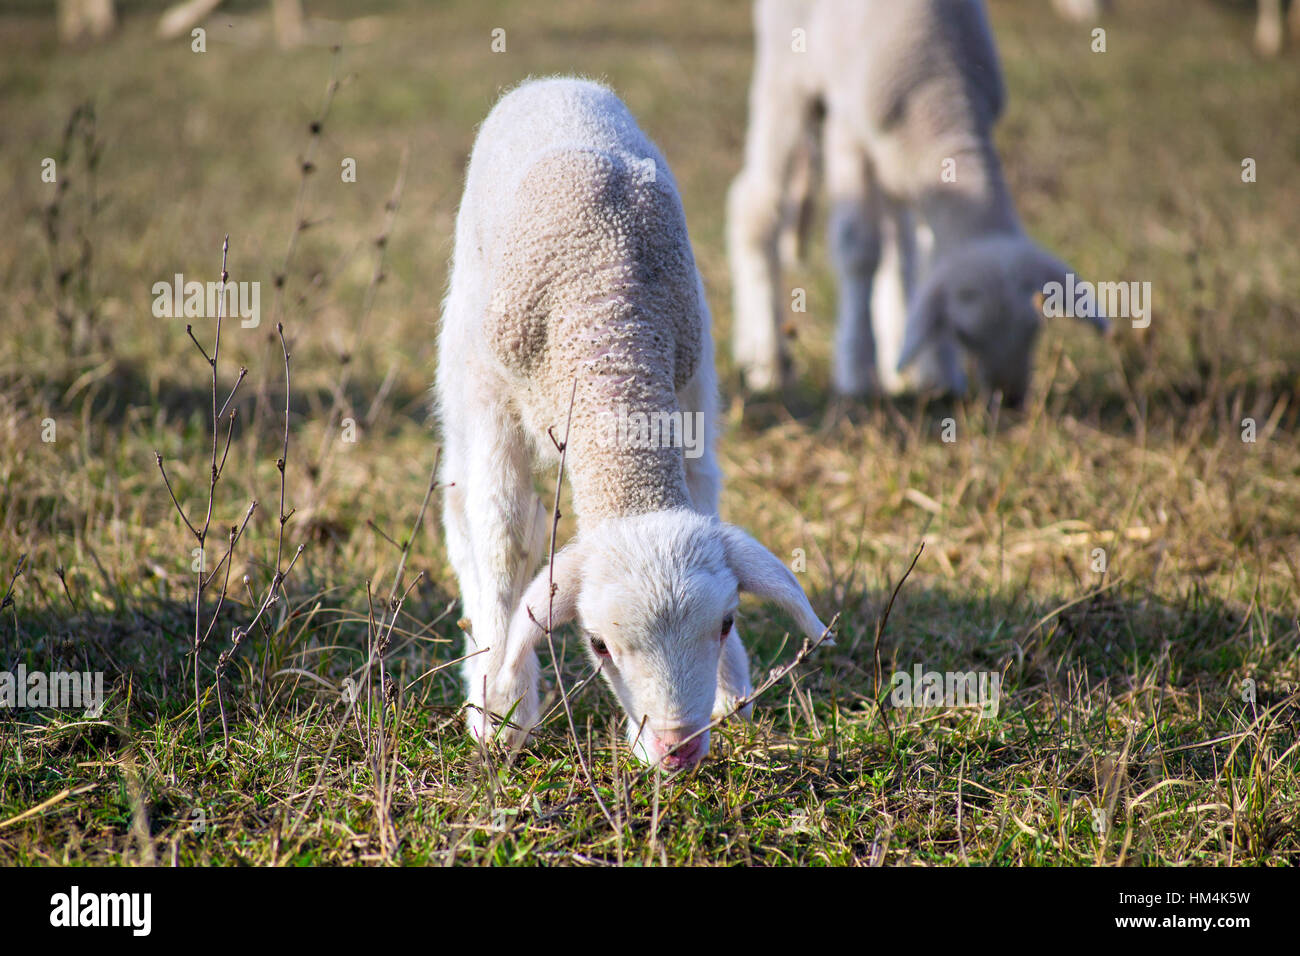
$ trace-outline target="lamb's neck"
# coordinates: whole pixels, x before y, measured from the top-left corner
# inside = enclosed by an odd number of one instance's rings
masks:
[[[583,467],[574,470],[572,480],[574,503],[580,530],[609,518],[626,517],[673,509],[690,509],[692,505],[685,483],[680,449],[658,449],[616,454],[588,456]]]
[[[611,269],[594,297],[586,288],[572,301],[556,300],[550,347],[552,363],[545,378],[566,394],[553,393],[550,405],[558,412],[567,406],[569,387],[576,387],[567,463],[580,527],[607,518],[691,506],[685,478],[684,454],[704,438],[698,422],[680,409],[675,387],[677,351],[669,323],[659,318],[635,284],[617,282]]]
[[[941,255],[945,250],[980,237],[996,234],[1019,234],[1022,230],[1012,198],[1003,178],[998,157],[991,143],[986,141],[970,144],[945,154],[955,160],[951,168],[954,180],[940,181],[920,192],[918,205],[934,236],[934,255]]]
[[[580,399],[585,409],[582,433],[575,430],[570,443],[569,461],[575,508],[580,527],[610,518],[692,506],[684,475],[684,446],[703,437],[693,420],[679,409],[671,388],[622,388],[633,383],[614,381],[612,388],[608,376],[595,376],[579,384]]]

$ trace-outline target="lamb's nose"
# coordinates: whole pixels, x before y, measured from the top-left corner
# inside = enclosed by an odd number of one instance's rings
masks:
[[[667,769],[675,771],[685,769],[696,763],[704,754],[704,746],[701,735],[682,742],[682,738],[674,736],[667,738],[655,737],[655,749],[659,752],[661,764]]]

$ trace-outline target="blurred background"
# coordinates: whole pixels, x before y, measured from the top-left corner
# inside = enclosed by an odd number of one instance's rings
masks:
[[[610,82],[664,151],[678,179],[722,344],[729,329],[730,290],[722,238],[724,191],[741,162],[752,40],[749,3],[440,2],[304,3],[296,26],[277,32],[270,3],[229,0],[200,20],[206,52],[196,52],[188,26],[173,40],[157,36],[166,3],[118,2],[115,28],[101,38],[60,43],[53,2],[5,0],[0,6],[0,156],[5,194],[0,206],[0,409],[6,417],[9,508],[1,530],[18,547],[15,509],[35,484],[73,503],[105,493],[95,464],[120,481],[155,483],[145,438],[180,440],[171,425],[203,407],[207,370],[179,320],[152,316],[154,282],[218,278],[222,236],[231,234],[230,276],[262,284],[260,329],[231,328],[222,346],[231,371],[249,367],[248,398],[279,378],[274,322],[283,321],[293,346],[304,446],[323,459],[343,410],[336,406],[342,377],[346,410],[398,442],[360,445],[361,455],[328,455],[340,474],[309,494],[348,490],[335,510],[309,500],[304,516],[351,527],[352,490],[406,468],[418,489],[428,454],[393,454],[405,440],[424,448],[436,325],[463,171],[476,126],[502,91],[530,75],[581,73]],[[1152,325],[1101,343],[1067,322],[1049,331],[1040,349],[1038,389],[1049,396],[1051,419],[1070,414],[1147,443],[1153,430],[1174,443],[1197,427],[1235,434],[1247,415],[1286,440],[1253,450],[1252,470],[1292,449],[1300,368],[1300,122],[1300,43],[1270,61],[1254,52],[1255,4],[1214,0],[1120,0],[1101,21],[1068,22],[1045,0],[993,0],[990,6],[1010,96],[997,139],[1009,181],[1029,232],[1091,278],[1152,282]],[[810,292],[794,346],[806,392],[790,399],[795,413],[816,411],[826,392],[833,291],[819,223],[807,272],[789,278]],[[14,418],[54,416],[90,460],[75,468],[18,438]],[[143,487],[109,509],[138,528],[157,524],[156,502]],[[724,345],[718,357],[728,399],[739,386]],[[762,423],[783,413],[759,406],[743,421]],[[45,158],[58,160],[58,183],[42,181]],[[257,435],[277,436],[260,408]],[[1256,182],[1242,182],[1244,160],[1254,160]],[[1093,52],[1095,26],[1104,29],[1105,53]],[[90,487],[67,487],[86,472]],[[396,190],[401,210],[384,209]]]

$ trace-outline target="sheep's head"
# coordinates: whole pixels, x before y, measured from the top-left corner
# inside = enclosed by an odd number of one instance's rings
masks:
[[[588,651],[618,698],[628,718],[628,738],[636,755],[648,763],[661,762],[671,770],[690,766],[707,753],[722,647],[731,632],[741,591],[772,599],[792,614],[805,634],[817,639],[825,630],[793,574],[775,557],[742,530],[690,511],[677,510],[607,520],[587,530],[555,556],[554,567],[542,569],[525,593],[510,627],[508,661],[513,664],[544,633],[539,626],[547,621],[551,577],[556,587],[549,610],[554,627],[576,619]]]
[[[909,365],[924,347],[955,341],[973,358],[983,386],[992,391],[1000,391],[1008,405],[1019,406],[1026,396],[1032,371],[1033,353],[1044,319],[1042,304],[1048,283],[1066,284],[1070,267],[1023,236],[997,236],[970,242],[940,257],[916,295],[908,317],[905,341],[899,358],[899,371]],[[1109,330],[1109,323],[1094,304],[1082,318],[1104,333]],[[965,389],[959,371],[950,386],[955,392]]]

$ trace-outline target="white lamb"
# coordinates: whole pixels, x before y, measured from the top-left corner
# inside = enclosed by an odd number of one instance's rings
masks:
[[[750,388],[761,390],[785,384],[789,372],[780,329],[788,305],[780,273],[781,252],[797,245],[782,238],[807,220],[809,149],[820,133],[829,201],[829,243],[839,286],[838,325],[832,384],[843,395],[914,388],[965,391],[962,349],[973,357],[984,385],[1018,404],[1028,388],[1033,349],[1044,317],[1035,299],[1048,281],[1064,281],[1068,267],[1025,236],[1003,178],[991,134],[1005,99],[998,60],[983,6],[976,0],[756,0],[757,47],[744,166],[728,198],[728,242],[734,288],[733,350]],[[1094,308],[1091,322],[1104,331],[1108,323]]]
[[[440,338],[437,401],[443,434],[444,527],[469,624],[465,667],[471,732],[481,740],[499,732],[516,743],[538,719],[538,661],[534,649],[553,606],[553,624],[578,620],[588,649],[628,714],[628,739],[639,758],[677,769],[707,754],[711,717],[728,713],[752,691],[746,654],[734,621],[739,591],[775,600],[815,640],[826,630],[790,570],[747,534],[717,517],[720,476],[713,450],[717,396],[708,310],[676,185],[662,157],[612,91],[589,81],[559,78],[528,82],[502,98],[482,125],[469,163]],[[531,487],[533,466],[556,466],[572,398],[572,425],[566,458],[579,531],[530,584],[529,576],[546,556],[549,514]],[[682,427],[703,429],[697,457],[687,456]],[[646,436],[624,420],[658,422],[662,433]]]

